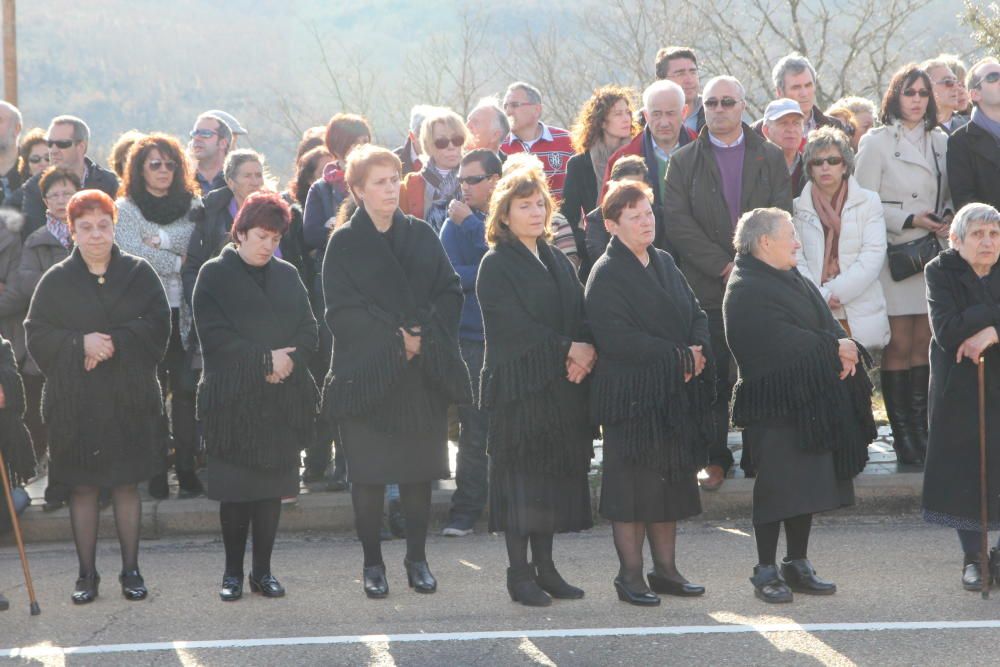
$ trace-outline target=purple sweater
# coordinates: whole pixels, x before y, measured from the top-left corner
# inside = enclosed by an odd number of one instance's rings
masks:
[[[736,146],[724,148],[713,144],[713,152],[721,175],[723,194],[731,216],[731,223],[734,229],[739,218],[742,196],[742,173],[746,144],[745,140]]]

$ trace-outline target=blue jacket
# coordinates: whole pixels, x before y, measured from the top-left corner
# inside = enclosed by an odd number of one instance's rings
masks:
[[[474,209],[472,213],[461,225],[452,222],[449,217],[443,224],[440,234],[442,244],[454,269],[460,278],[461,284],[465,297],[460,321],[459,334],[460,338],[484,341],[482,313],[475,289],[476,280],[481,260],[489,249],[485,239],[485,214]]]

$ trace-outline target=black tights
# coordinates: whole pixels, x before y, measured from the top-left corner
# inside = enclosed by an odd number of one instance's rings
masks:
[[[789,560],[803,559],[807,558],[807,552],[813,514],[802,514],[783,521],[785,526],[787,549],[787,556]],[[782,520],[768,523],[754,525],[754,531],[758,554],[758,562],[762,565],[775,565],[779,535]]]
[[[220,502],[220,519],[226,556],[225,574],[242,577],[244,573],[244,561],[247,537],[252,524],[252,574],[256,579],[271,573],[271,557],[278,527],[281,510],[280,498],[273,498],[247,502]]]
[[[552,562],[553,534],[534,532],[527,535],[520,535],[509,531],[504,534],[510,566],[514,568],[524,567],[528,565],[528,560],[527,556],[529,544],[531,548],[532,561],[536,563]]]
[[[383,563],[380,534],[381,530],[384,505],[385,485],[352,483],[351,489],[357,535],[362,544],[364,555],[364,567],[370,567]],[[425,546],[430,516],[431,490],[431,482],[399,484],[401,508],[406,522],[406,559],[413,562],[426,560]]]
[[[676,544],[676,522],[659,522],[653,523],[631,522],[617,522],[612,522],[614,541],[620,564],[619,575],[631,589],[645,588],[645,578],[643,572],[643,551],[644,541],[648,538],[655,571],[659,575],[678,582],[687,583],[686,579],[677,571],[675,558]]]
[[[70,495],[70,518],[79,564],[79,577],[85,577],[96,573],[96,551],[99,523],[98,486],[77,486],[72,488]],[[138,547],[140,532],[141,504],[137,486],[133,484],[116,487],[112,490],[115,522],[120,546],[123,571],[138,570]]]

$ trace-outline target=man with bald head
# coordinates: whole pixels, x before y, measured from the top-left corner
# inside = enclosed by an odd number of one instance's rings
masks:
[[[756,208],[777,207],[792,213],[791,185],[785,159],[781,149],[765,140],[741,120],[746,107],[744,87],[736,78],[721,75],[707,82],[702,94],[707,124],[696,140],[678,150],[669,163],[666,174],[664,208],[666,236],[681,269],[709,319],[711,345],[717,372],[716,439],[710,447],[708,467],[698,476],[703,489],[716,490],[721,486],[734,459],[727,445],[729,417],[728,409],[732,386],[730,378],[730,353],[726,343],[721,311],[723,294],[734,260],[733,234],[737,221],[742,214]]]
[[[13,105],[5,101],[0,101],[0,206],[7,205],[13,194],[21,185],[18,169],[18,152],[20,137],[22,129],[22,116],[20,111]]]

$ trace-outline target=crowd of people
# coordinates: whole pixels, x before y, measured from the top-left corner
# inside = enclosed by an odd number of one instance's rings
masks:
[[[48,470],[45,509],[69,508],[80,573],[71,599],[80,605],[98,598],[97,531],[101,503],[112,503],[122,559],[120,590],[131,601],[148,596],[138,562],[142,482],[154,498],[169,498],[168,467],[174,468],[179,496],[218,500],[225,557],[220,598],[234,602],[249,588],[269,598],[286,594],[270,566],[283,503],[300,489],[350,490],[363,557],[363,590],[372,599],[390,593],[381,543],[391,532],[406,538],[406,583],[420,594],[438,589],[426,552],[433,482],[451,477],[447,442],[458,439],[456,486],[444,535],[465,537],[488,512],[488,529],[505,534],[510,599],[530,607],[585,595],[555,567],[554,535],[593,526],[590,475],[595,439],[603,439],[599,515],[610,521],[620,567],[612,585],[621,601],[650,607],[663,595],[698,596],[706,589],[682,576],[676,561],[677,522],[701,513],[701,492],[717,491],[731,473],[730,424],[742,428],[741,468],[754,479],[755,595],[766,602],[791,602],[794,592],[828,596],[837,586],[819,577],[807,554],[813,514],[853,504],[853,480],[864,468],[876,430],[869,373],[880,350],[880,384],[899,464],[926,468],[924,517],[957,529],[965,556],[961,583],[972,591],[1000,573],[1000,551],[980,562],[975,367],[986,359],[988,390],[999,388],[1000,268],[1000,62],[986,58],[969,67],[946,55],[898,69],[879,103],[853,96],[819,109],[816,73],[808,59],[792,52],[773,65],[774,98],[754,123],[741,81],[723,74],[702,82],[696,52],[669,46],[656,55],[654,81],[640,94],[615,84],[596,88],[569,131],[544,123],[543,92],[526,82],[510,83],[502,98],[484,98],[464,119],[450,108],[414,106],[404,144],[394,150],[377,146],[368,120],[346,112],[303,134],[292,180],[279,193],[262,154],[236,145],[248,131],[231,115],[215,109],[196,117],[186,146],[167,133],[127,131],[115,143],[105,170],[89,154],[90,128],[73,115],[54,117],[46,130],[23,131],[20,110],[0,102],[0,423],[7,463],[16,486],[36,475],[36,458]],[[989,493],[990,527],[1000,526],[1000,493]],[[1000,486],[1000,455],[990,458],[990,488]],[[990,451],[1000,452],[1000,432],[989,431]],[[247,573],[243,553],[252,534],[252,564]],[[776,560],[782,523],[788,552]],[[653,569],[643,571],[647,540]]]

